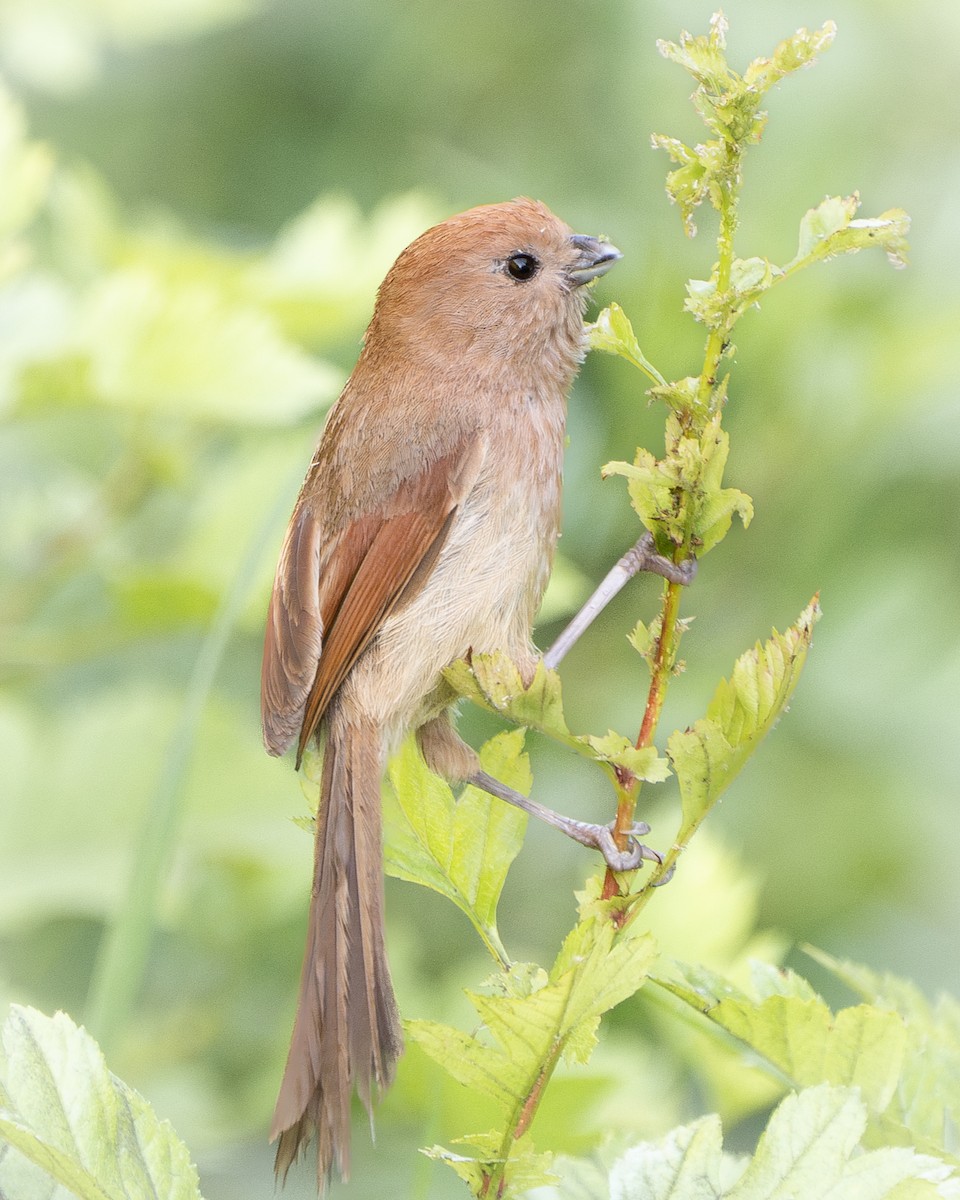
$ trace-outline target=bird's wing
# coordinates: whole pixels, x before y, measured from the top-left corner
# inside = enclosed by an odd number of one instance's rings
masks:
[[[261,699],[265,745],[272,754],[282,754],[299,732],[297,762],[346,674],[393,609],[420,589],[428,578],[461,504],[475,483],[485,451],[482,438],[471,435],[421,474],[403,481],[379,507],[350,521],[324,545],[321,523],[302,496],[295,511],[282,550],[268,616],[264,649]]]

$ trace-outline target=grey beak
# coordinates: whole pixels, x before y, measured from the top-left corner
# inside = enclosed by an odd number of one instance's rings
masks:
[[[612,244],[590,236],[575,234],[570,237],[570,243],[577,252],[577,257],[567,272],[573,286],[580,286],[606,273],[622,256],[621,252]]]

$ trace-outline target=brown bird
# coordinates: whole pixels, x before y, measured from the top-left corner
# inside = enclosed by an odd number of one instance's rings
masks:
[[[539,202],[521,199],[472,209],[428,230],[402,253],[382,283],[359,360],[330,416],[295,507],[281,553],[267,624],[262,671],[262,716],[266,748],[277,756],[298,740],[298,762],[310,739],[323,733],[325,746],[307,941],[294,1032],[272,1126],[281,1177],[316,1133],[318,1186],[322,1191],[333,1165],[347,1178],[351,1095],[354,1087],[366,1106],[392,1079],[403,1041],[384,944],[380,787],[385,758],[412,729],[429,768],[451,781],[472,780],[514,803],[524,800],[479,771],[478,759],[450,723],[453,698],[440,671],[467,652],[506,651],[529,677],[537,664],[531,628],[550,570],[559,528],[566,397],[584,353],[584,287],[622,256],[611,244],[573,232]],[[620,854],[606,829],[570,820],[531,806],[566,832],[603,850],[612,866],[637,865],[639,849]]]

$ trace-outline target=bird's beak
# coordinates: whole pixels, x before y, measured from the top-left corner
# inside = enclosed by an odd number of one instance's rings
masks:
[[[590,236],[575,234],[570,237],[570,243],[577,253],[577,257],[566,272],[573,286],[580,286],[606,273],[622,256],[621,252],[612,244]]]

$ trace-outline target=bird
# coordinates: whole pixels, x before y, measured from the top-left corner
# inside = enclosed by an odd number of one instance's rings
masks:
[[[293,511],[281,550],[266,622],[261,687],[263,738],[268,753],[280,756],[295,743],[297,766],[311,741],[323,741],[323,758],[307,936],[293,1033],[271,1128],[280,1180],[315,1138],[318,1191],[322,1193],[333,1172],[350,1176],[350,1102],[355,1091],[368,1109],[392,1080],[404,1044],[385,946],[380,787],[386,759],[413,732],[428,768],[454,783],[473,780],[513,802],[523,801],[480,772],[478,755],[459,736],[453,722],[454,697],[442,669],[469,653],[506,652],[529,682],[539,662],[531,627],[549,577],[559,530],[567,396],[585,353],[584,315],[590,284],[622,257],[616,247],[601,238],[577,234],[540,202],[523,197],[470,209],[430,228],[402,251],[382,282],[354,370],[329,415]]]

